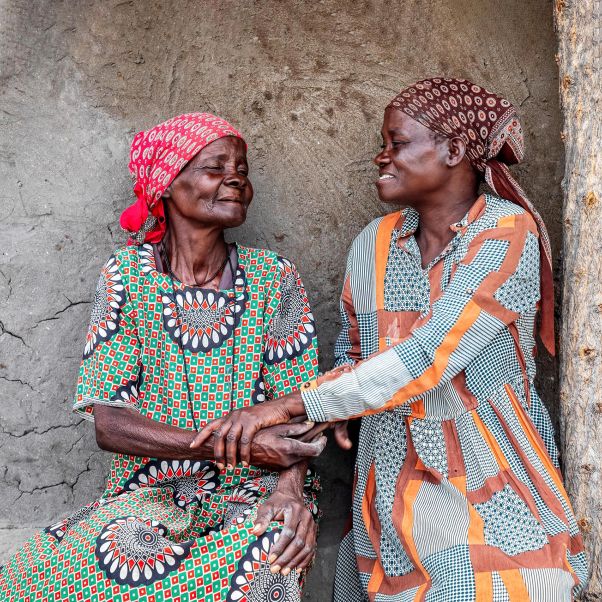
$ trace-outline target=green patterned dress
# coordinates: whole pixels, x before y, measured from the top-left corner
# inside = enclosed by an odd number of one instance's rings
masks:
[[[184,286],[158,270],[152,245],[120,248],[104,265],[98,284],[77,385],[75,410],[92,421],[94,403],[131,408],[156,421],[191,430],[233,410],[290,392],[317,375],[317,340],[309,303],[297,271],[289,261],[269,251],[237,246],[238,261],[231,290],[213,290]],[[0,570],[0,600],[40,600],[237,601],[299,601],[303,574],[271,575],[267,561],[269,547],[278,536],[278,524],[258,539],[250,533],[257,506],[271,494],[277,484],[278,473],[240,465],[220,471],[211,461],[155,459],[116,454],[113,458],[105,492],[101,498],[33,536]],[[318,480],[310,471],[305,482],[305,503],[316,517]]]

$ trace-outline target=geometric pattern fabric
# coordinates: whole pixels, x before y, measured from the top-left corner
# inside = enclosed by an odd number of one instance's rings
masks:
[[[152,244],[119,248],[102,269],[79,374],[74,409],[86,419],[94,420],[94,404],[128,407],[153,420],[190,430],[239,408],[291,392],[317,375],[317,342],[307,296],[294,265],[270,251],[237,246],[238,267],[231,291],[187,287],[158,271]],[[0,600],[136,600],[142,602],[201,600],[207,602],[229,600],[262,600],[299,601],[303,576],[294,571],[287,576],[271,574],[265,555],[279,533],[276,521],[259,540],[250,533],[258,506],[273,493],[279,473],[240,464],[220,471],[212,461],[155,459],[114,454],[103,497],[33,536],[0,571]],[[318,478],[310,470],[305,481],[304,502],[317,519]],[[183,376],[184,360],[188,370],[190,391]],[[266,362],[265,355],[271,348],[280,350]]]
[[[352,242],[341,300],[342,330],[336,345],[336,365],[348,364],[348,369],[319,377],[302,391],[306,412],[314,421],[361,417],[351,529],[340,549],[335,582],[335,602],[351,600],[412,601],[548,600],[546,592],[555,591],[558,599],[568,600],[583,587],[588,575],[582,540],[557,468],[553,428],[533,385],[534,374],[534,337],[524,335],[524,324],[535,324],[540,292],[538,230],[532,217],[516,204],[490,195],[482,195],[461,221],[449,227],[456,233],[447,248],[423,270],[415,235],[419,216],[411,207],[374,221]]]

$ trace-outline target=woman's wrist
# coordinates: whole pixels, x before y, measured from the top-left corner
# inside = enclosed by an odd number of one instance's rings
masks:
[[[281,471],[276,489],[278,492],[292,496],[302,498],[305,479],[305,476],[307,472],[308,463],[307,461],[303,461]]]
[[[292,393],[287,395],[283,398],[281,400],[288,414],[290,419],[306,415],[305,407],[303,401],[300,391],[296,391]]]

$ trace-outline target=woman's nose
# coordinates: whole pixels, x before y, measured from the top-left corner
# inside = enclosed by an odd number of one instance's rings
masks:
[[[380,167],[385,165],[389,163],[390,162],[390,158],[388,152],[386,148],[384,148],[374,157],[373,161],[376,165]]]
[[[242,175],[235,170],[228,171],[224,179],[224,182],[226,185],[238,188],[243,188],[246,184],[246,177]]]

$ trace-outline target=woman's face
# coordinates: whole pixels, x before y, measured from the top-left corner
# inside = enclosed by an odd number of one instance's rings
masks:
[[[392,109],[386,109],[381,133],[383,141],[381,152],[373,160],[379,168],[379,178],[376,183],[379,197],[383,202],[407,206],[416,206],[427,201],[430,195],[440,189],[449,176],[449,168],[447,162],[449,151],[447,139],[438,136],[430,130],[401,111]]]
[[[166,212],[173,223],[175,216],[202,225],[229,228],[241,225],[246,219],[247,209],[253,198],[253,189],[248,177],[248,167],[245,144],[239,137],[226,136],[211,143],[199,152],[178,175],[173,181],[164,195]]]

